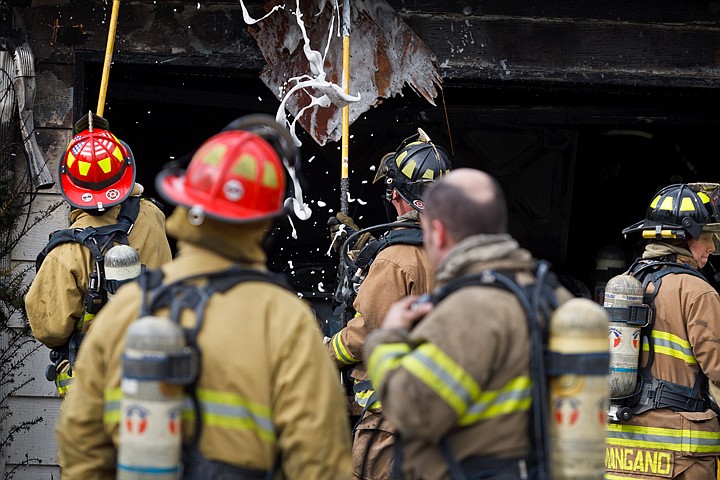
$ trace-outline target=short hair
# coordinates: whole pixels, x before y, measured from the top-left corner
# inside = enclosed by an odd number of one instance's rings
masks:
[[[477,197],[467,193],[463,188],[455,184],[441,180],[431,185],[426,194],[424,214],[429,220],[439,219],[454,240],[459,241],[469,236],[481,234],[500,234],[507,233],[508,217],[506,201],[503,192],[496,179],[491,176],[493,195],[488,199],[482,200]]]

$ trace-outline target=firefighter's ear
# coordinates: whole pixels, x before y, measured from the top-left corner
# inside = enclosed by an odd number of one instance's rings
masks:
[[[429,230],[430,240],[435,248],[439,250],[446,250],[454,243],[447,229],[440,219],[432,219],[430,223],[431,228]]]

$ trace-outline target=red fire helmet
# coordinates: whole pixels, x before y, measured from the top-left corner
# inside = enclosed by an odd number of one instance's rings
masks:
[[[67,148],[59,164],[59,175],[61,191],[65,199],[76,208],[102,210],[122,202],[129,196],[135,183],[136,168],[133,155],[129,147],[109,131],[97,128],[91,131],[85,130],[74,136]]]
[[[277,152],[266,140],[251,132],[240,130],[228,130],[215,135],[205,142],[193,156],[186,171],[167,169],[159,174],[156,180],[156,188],[166,200],[174,204],[188,207],[201,224],[203,215],[228,223],[245,223],[274,217],[282,213],[285,190],[285,180],[282,164]]]

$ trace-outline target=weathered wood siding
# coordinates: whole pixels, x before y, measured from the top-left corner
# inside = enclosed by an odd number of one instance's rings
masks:
[[[47,348],[36,342],[27,348],[35,350],[25,361],[20,381],[31,380],[9,400],[10,416],[3,427],[9,429],[13,425],[37,419],[42,419],[27,431],[17,434],[9,449],[0,461],[6,474],[13,471],[15,480],[48,479],[59,479],[60,474],[56,458],[57,450],[54,434],[54,428],[61,401],[56,396],[54,385],[47,381],[44,376],[45,367],[49,362]],[[18,9],[15,13],[20,15],[27,28],[28,40],[35,56],[36,82],[37,93],[33,109],[36,139],[50,170],[55,178],[60,157],[71,137],[73,98],[73,67],[71,62],[57,63],[48,60],[47,52],[43,53],[43,40],[35,35],[40,27],[33,27],[29,19],[33,18],[32,9]],[[35,257],[45,244],[51,231],[68,226],[69,206],[63,202],[57,184],[51,189],[43,190],[35,199],[30,212],[40,212],[58,203],[62,203],[52,216],[35,225],[12,252],[11,259],[15,266],[31,269],[27,281],[31,281]],[[20,319],[13,319],[16,324]]]

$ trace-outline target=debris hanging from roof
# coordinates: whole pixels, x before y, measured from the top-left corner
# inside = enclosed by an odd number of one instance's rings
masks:
[[[336,2],[327,2],[323,0],[269,0],[264,7],[269,12],[280,5],[285,7],[261,21],[251,24],[249,28],[268,64],[261,74],[261,79],[280,100],[284,100],[286,109],[321,146],[341,138],[341,109],[343,102],[336,97],[324,102],[317,101],[327,92],[311,87],[297,90],[292,96],[286,97],[299,78],[317,78],[318,73],[324,73],[326,81],[336,85],[341,85],[342,69],[342,26]],[[384,0],[350,0],[351,27],[350,36],[351,59],[350,64],[350,93],[360,99],[350,101],[350,123],[384,99],[400,94],[406,84],[433,105],[441,84],[441,78],[437,70],[435,55]],[[305,49],[307,40],[299,23],[303,23],[309,43],[316,52],[324,52],[323,72],[314,72]],[[295,15],[298,4],[303,15]],[[335,4],[333,9],[325,3]]]

